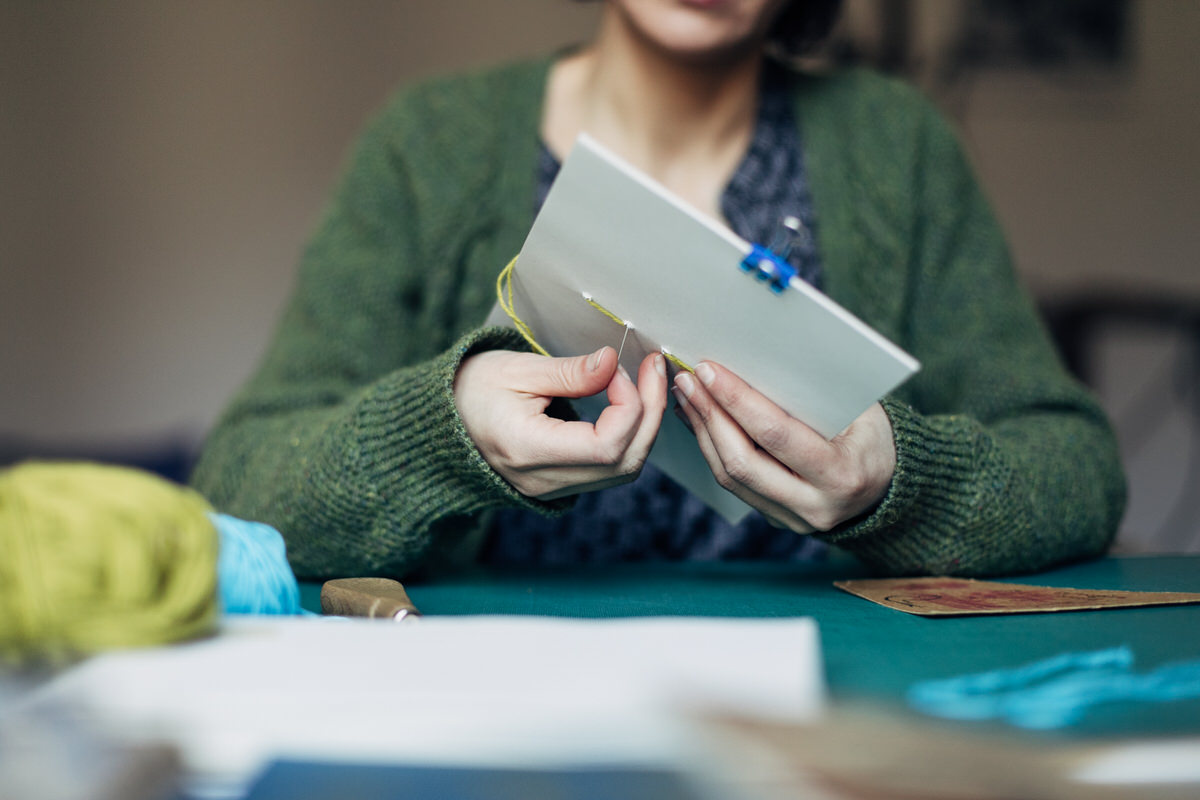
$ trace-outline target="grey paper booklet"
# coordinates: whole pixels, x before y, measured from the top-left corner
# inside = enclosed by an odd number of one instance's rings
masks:
[[[920,368],[913,358],[817,290],[795,278],[778,294],[740,266],[753,247],[719,222],[700,213],[584,134],[578,139],[560,171],[518,257],[511,279],[514,314],[528,325],[537,342],[554,356],[578,356],[608,344],[621,350],[621,362],[633,377],[646,353],[664,349],[689,365],[708,359],[729,368],[792,415],[831,439],[868,407]],[[668,412],[649,460],[732,522],[742,519],[750,507],[718,486],[687,427]],[[604,406],[604,396],[576,401],[583,415],[594,418]],[[506,312],[497,305],[488,320],[494,324],[513,324]],[[595,303],[630,325],[628,329],[596,308]]]

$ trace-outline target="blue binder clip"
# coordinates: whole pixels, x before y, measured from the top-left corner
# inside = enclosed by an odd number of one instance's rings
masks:
[[[796,239],[803,229],[802,224],[798,218],[790,216],[783,219],[784,238],[778,254],[770,249],[753,243],[751,251],[740,263],[740,267],[743,271],[754,275],[759,281],[767,283],[772,292],[780,294],[788,287],[791,279],[797,275],[797,270],[786,260]]]
[[[760,245],[754,244],[750,253],[740,262],[740,266],[743,271],[753,274],[759,281],[767,283],[772,292],[779,294],[787,288],[791,279],[797,272],[793,267],[770,250]]]

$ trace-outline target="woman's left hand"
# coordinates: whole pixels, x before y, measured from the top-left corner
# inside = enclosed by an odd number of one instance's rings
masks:
[[[700,362],[692,375],[681,371],[676,377],[673,391],[719,484],[765,515],[772,524],[801,533],[828,530],[875,507],[886,494],[895,469],[896,457],[891,423],[879,403],[873,405],[831,441],[788,414],[728,370],[712,362]]]

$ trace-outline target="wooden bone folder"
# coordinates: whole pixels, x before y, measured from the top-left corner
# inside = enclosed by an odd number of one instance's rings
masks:
[[[346,578],[330,580],[324,583],[321,592],[321,611],[327,615],[350,616],[393,620],[399,622],[419,617],[420,613],[408,596],[402,584],[394,580],[383,578]]]

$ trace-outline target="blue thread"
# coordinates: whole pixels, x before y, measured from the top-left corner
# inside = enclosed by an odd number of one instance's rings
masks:
[[[224,612],[232,614],[255,614],[292,615],[306,613],[301,609],[298,583],[286,559],[286,546],[280,533],[270,525],[242,520],[225,514],[213,513],[208,515],[218,531],[220,542],[217,570],[220,600]]]
[[[1200,697],[1200,660],[1168,664],[1142,675],[1132,673],[1133,653],[1125,646],[1092,652],[1069,653],[1018,667],[913,684],[907,695],[908,703],[918,710],[934,716],[962,720],[1004,719],[1015,726],[1032,729],[1047,729],[1061,727],[1078,722],[1090,708],[1101,703],[1123,701],[1162,702]]]
[[[788,286],[792,278],[797,275],[797,270],[785,260],[761,245],[751,244],[751,252],[739,263],[742,271],[753,274],[759,281],[768,283],[770,289],[777,294],[782,293]]]

